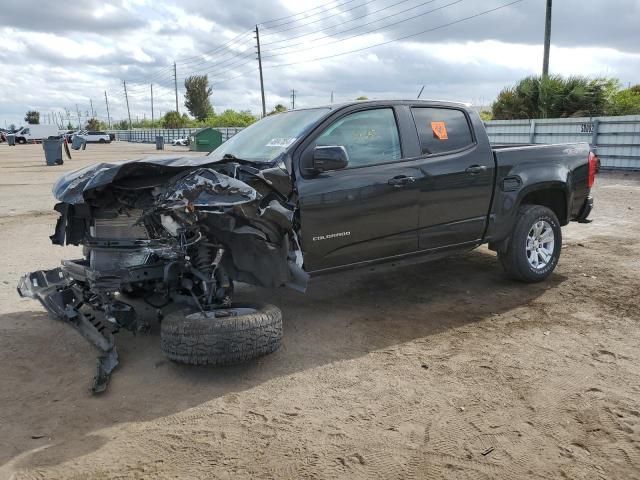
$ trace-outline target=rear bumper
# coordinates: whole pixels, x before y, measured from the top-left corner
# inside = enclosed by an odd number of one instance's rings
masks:
[[[589,196],[585,201],[576,220],[580,223],[588,223],[592,221],[587,219],[593,209],[594,201],[593,197]]]

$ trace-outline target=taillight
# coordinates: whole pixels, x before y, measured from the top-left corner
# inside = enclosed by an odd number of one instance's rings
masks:
[[[595,181],[595,177],[598,169],[599,160],[597,156],[594,152],[590,152],[588,159],[588,188],[592,187]]]

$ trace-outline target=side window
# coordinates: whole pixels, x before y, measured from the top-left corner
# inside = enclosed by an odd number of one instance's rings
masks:
[[[470,127],[465,114],[461,110],[441,108],[415,107],[411,109],[416,125],[423,154],[437,154],[460,150],[473,144],[474,142]]]
[[[394,113],[391,108],[381,108],[352,113],[338,120],[324,131],[316,141],[316,145],[326,146],[333,145],[344,146],[349,156],[349,168],[391,162],[402,158],[399,135]]]

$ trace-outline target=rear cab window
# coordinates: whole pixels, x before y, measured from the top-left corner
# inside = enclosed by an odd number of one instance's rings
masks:
[[[463,150],[474,145],[475,141],[467,116],[464,111],[453,108],[429,107],[412,107],[411,111],[416,125],[422,155],[438,155]]]

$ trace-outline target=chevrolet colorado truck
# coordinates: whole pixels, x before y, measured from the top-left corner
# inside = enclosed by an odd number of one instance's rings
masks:
[[[495,252],[507,275],[521,282],[542,282],[556,267],[562,247],[561,227],[572,221],[586,222],[594,204],[590,192],[600,162],[587,143],[548,145],[491,145],[478,114],[466,105],[448,102],[415,101],[368,101],[291,111],[266,117],[234,136],[209,155],[200,157],[157,157],[118,163],[100,163],[65,175],[52,187],[60,216],[50,241],[58,245],[83,245],[83,258],[64,261],[60,267],[26,274],[18,284],[19,295],[38,299],[53,318],[73,326],[100,351],[93,392],[103,391],[118,361],[113,334],[120,329],[148,330],[149,322],[136,313],[135,302],[144,302],[157,310],[162,350],[171,360],[192,364],[228,364],[270,353],[279,347],[282,331],[282,314],[274,305],[233,304],[234,281],[266,287],[287,286],[304,292],[310,276],[388,261],[422,262],[487,244]]]

